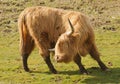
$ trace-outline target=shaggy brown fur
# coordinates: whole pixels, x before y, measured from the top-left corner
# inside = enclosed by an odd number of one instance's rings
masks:
[[[21,54],[23,58],[23,65],[25,70],[28,71],[29,71],[29,69],[27,65],[27,61],[28,57],[32,51],[35,45],[39,48],[40,54],[44,59],[48,66],[51,72],[56,73],[57,73],[52,64],[49,57],[50,52],[47,49],[55,47],[55,56],[57,61],[60,62],[69,62],[72,60],[74,60],[77,65],[81,68],[82,72],[86,72],[80,61],[80,55],[83,56],[84,56],[88,53],[90,53],[93,58],[98,62],[102,69],[106,70],[107,68],[102,62],[99,57],[99,54],[95,45],[94,33],[93,32],[92,28],[88,19],[85,15],[78,12],[72,11],[67,11],[60,9],[45,7],[37,6],[39,7],[33,7],[25,9],[20,15],[18,21],[18,25],[20,33],[20,48]],[[74,32],[72,35],[68,35],[71,30],[70,26],[68,22],[68,18],[69,18],[74,28]],[[76,59],[79,58],[78,60]]]

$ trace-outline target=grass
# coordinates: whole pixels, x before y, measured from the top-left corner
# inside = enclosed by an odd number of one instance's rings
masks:
[[[77,2],[77,0],[69,1],[64,1],[64,3],[60,0],[60,5],[58,0],[51,0],[51,2],[48,0],[38,0],[38,2],[33,0],[24,0],[26,1],[20,0],[3,0],[5,1],[0,1],[0,8],[2,11],[0,10],[0,62],[0,84],[82,84],[80,83],[89,84],[98,84],[96,83],[102,84],[107,83],[111,84],[111,83],[115,84],[119,84],[120,82],[120,53],[120,27],[119,20],[120,22],[120,17],[115,10],[117,10],[118,6],[118,2],[115,3],[117,4],[113,4],[111,5],[115,7],[111,7],[108,11],[106,9],[108,8],[104,4],[109,4],[114,1],[111,0],[109,3],[107,2],[103,4],[102,4],[101,8],[99,8],[100,4],[99,4],[101,0],[98,2],[95,0],[92,1],[97,4],[96,5],[89,2],[81,2],[82,0]],[[30,69],[33,72],[29,73],[28,73],[23,70],[21,57],[19,53],[19,36],[17,26],[17,20],[19,13],[26,7],[33,6],[36,5],[43,5],[50,6],[67,9],[73,10],[80,11],[80,10],[86,14],[96,16],[91,18],[99,19],[98,21],[94,20],[93,25],[95,22],[96,29],[95,27],[96,43],[97,44],[100,54],[101,54],[101,58],[106,65],[110,68],[110,71],[106,72],[101,71],[101,69],[99,68],[97,63],[88,55],[86,57],[82,58],[82,62],[85,67],[90,73],[89,75],[84,75],[79,73],[77,65],[73,62],[72,62],[68,64],[61,63],[59,64],[55,62],[52,56],[51,55],[51,59],[55,67],[58,71],[59,72],[58,74],[54,74],[50,73],[47,66],[42,58],[39,54],[38,50],[36,47],[35,49],[30,56],[28,62]],[[101,9],[102,9],[103,14],[98,14],[98,9],[101,13]],[[110,11],[110,10],[114,10],[114,13],[110,13]],[[116,29],[114,31],[110,29],[111,27]],[[90,11],[89,8],[94,10]],[[107,15],[107,12],[110,14]],[[96,9],[92,9],[95,8],[96,6]],[[100,26],[98,25],[103,24]],[[109,20],[107,19],[110,18]]]

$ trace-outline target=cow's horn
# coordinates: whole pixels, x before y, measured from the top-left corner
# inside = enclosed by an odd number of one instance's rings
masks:
[[[68,22],[69,22],[71,29],[71,33],[70,31],[69,35],[73,34],[74,30],[74,28],[69,18],[68,17]]]
[[[47,49],[51,52],[55,51],[55,48],[51,49]]]

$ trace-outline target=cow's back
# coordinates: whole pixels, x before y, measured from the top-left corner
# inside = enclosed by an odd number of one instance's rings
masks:
[[[64,10],[54,8],[44,7],[39,6],[37,7],[33,7],[27,8],[22,12],[20,16],[21,16],[25,17],[25,21],[28,29],[30,33],[30,34],[34,36],[34,35],[38,36],[38,38],[42,37],[40,36],[42,33],[46,33],[51,41],[52,40],[58,41],[57,40],[57,39],[61,33],[61,29],[59,28],[62,24],[62,20],[61,16],[64,14]]]

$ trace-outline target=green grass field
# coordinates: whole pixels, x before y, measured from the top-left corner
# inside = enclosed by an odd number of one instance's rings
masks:
[[[110,0],[107,3],[107,0],[95,0],[85,1],[79,0],[81,1],[73,0],[65,0],[67,1],[61,0],[40,0],[36,1],[32,0],[1,0],[0,3],[0,84],[83,84],[106,84],[104,83],[111,84],[120,84],[120,19],[119,10],[120,12],[119,6],[120,8],[119,0],[114,1]],[[99,51],[101,55],[101,58],[106,65],[110,68],[110,71],[106,72],[102,71],[101,70],[98,66],[97,62],[95,61],[88,55],[86,57],[82,58],[82,62],[90,74],[88,75],[84,75],[79,73],[77,65],[73,62],[72,62],[68,64],[60,63],[56,63],[53,58],[53,56],[51,56],[51,58],[52,62],[59,73],[58,74],[54,74],[50,73],[47,66],[42,58],[39,54],[38,50],[36,47],[30,56],[28,61],[29,67],[32,72],[30,73],[26,72],[23,70],[21,57],[19,53],[19,35],[17,27],[17,20],[18,16],[23,9],[30,6],[34,6],[36,5],[40,5],[51,6],[59,8],[63,8],[65,9],[72,10],[81,11],[90,16],[91,16],[91,20],[95,28],[96,42]],[[94,3],[97,5],[90,5]],[[106,3],[102,4],[102,2],[103,1]],[[107,4],[111,5],[109,6],[105,5]],[[115,11],[110,13],[110,11],[114,11],[113,10]]]

